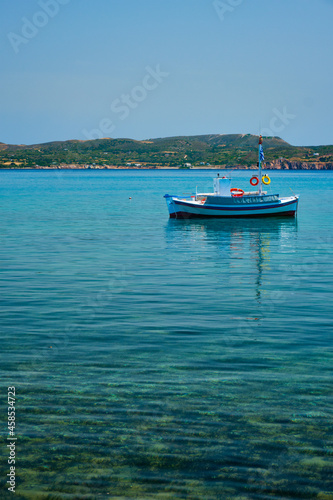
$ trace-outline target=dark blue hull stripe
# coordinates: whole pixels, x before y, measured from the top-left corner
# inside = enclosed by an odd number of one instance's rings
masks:
[[[170,214],[170,218],[177,219],[181,219],[204,218],[218,218],[222,219],[222,218],[226,219],[235,218],[241,219],[242,218],[257,218],[274,217],[278,218],[288,216],[295,216],[297,210],[293,210],[289,211],[268,213],[257,213],[259,212],[248,214],[241,213],[235,214],[226,213],[217,215],[203,214],[198,214],[186,212],[174,212]]]

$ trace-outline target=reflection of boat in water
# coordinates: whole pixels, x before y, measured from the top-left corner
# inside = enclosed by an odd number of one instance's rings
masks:
[[[284,240],[294,236],[297,229],[297,219],[293,218],[251,219],[247,219],[241,222],[234,219],[223,220],[215,219],[189,219],[187,222],[182,219],[174,219],[169,219],[166,227],[168,238],[174,239],[180,236],[185,243],[184,238],[193,236],[197,244],[201,241],[205,241],[209,242],[213,241],[220,242],[227,238],[231,238],[242,235],[244,236],[259,235],[267,235],[272,239]]]
[[[271,272],[276,272],[274,267],[275,255],[286,251],[293,252],[297,234],[297,218],[271,218],[269,219],[247,219],[243,221],[232,219],[192,219],[185,221],[181,219],[169,219],[166,228],[166,239],[168,246],[178,249],[186,258],[189,263],[207,262],[217,270],[212,279],[210,278],[212,286],[216,288],[221,285],[225,289],[232,289],[236,281],[242,294],[247,287],[252,288],[256,301],[260,302],[268,283],[267,279]]]
[[[250,181],[252,186],[258,186],[258,191],[253,191],[245,192],[241,189],[234,188],[230,188],[231,183],[230,178],[217,176],[214,180],[214,193],[198,193],[190,197],[182,197],[166,194],[165,196],[170,216],[170,218],[181,218],[185,219],[194,218],[251,218],[275,216],[295,216],[297,212],[298,202],[299,197],[296,195],[288,197],[281,197],[277,194],[268,195],[262,189],[262,184],[270,185],[270,178],[266,175],[262,176],[261,171],[261,162],[264,161],[264,155],[262,147],[262,138],[260,135],[259,142],[259,163],[258,161],[259,172],[258,176],[253,176]]]

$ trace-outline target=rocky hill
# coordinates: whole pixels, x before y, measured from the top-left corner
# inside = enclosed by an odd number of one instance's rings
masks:
[[[30,145],[12,145],[0,143],[0,168],[108,168],[112,167],[125,168],[135,168],[182,167],[186,164],[198,167],[241,168],[255,168],[258,154],[258,136],[247,134],[210,134],[212,135],[183,136],[149,139],[141,141],[129,139],[113,139],[109,138],[83,141],[79,140],[59,141]],[[265,137],[263,143],[267,168],[290,169],[332,169],[333,159],[333,146],[296,147],[289,144],[279,137]]]

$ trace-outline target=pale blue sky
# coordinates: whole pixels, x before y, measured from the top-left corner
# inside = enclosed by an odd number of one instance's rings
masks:
[[[0,142],[30,144],[55,140],[82,139],[104,136],[144,139],[164,136],[224,133],[258,133],[259,129],[266,135],[277,135],[295,145],[333,144],[332,106],[333,72],[333,0],[160,0],[17,0],[1,2],[1,17]]]

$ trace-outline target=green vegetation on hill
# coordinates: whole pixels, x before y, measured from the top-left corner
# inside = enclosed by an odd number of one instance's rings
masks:
[[[28,146],[24,145],[8,145],[0,142],[0,168],[17,168],[53,167],[69,165],[90,165],[133,166],[138,163],[145,167],[164,166],[174,167],[189,163],[195,166],[210,164],[214,165],[249,167],[256,164],[258,153],[258,137],[250,134],[233,134],[229,135],[214,135],[186,136],[151,139],[144,141],[139,141],[128,139],[102,139],[83,141],[76,140],[52,142]],[[333,146],[303,147],[292,146],[278,137],[265,137],[264,142],[265,158],[267,163],[280,159],[299,162],[323,162],[327,163],[333,161]]]

